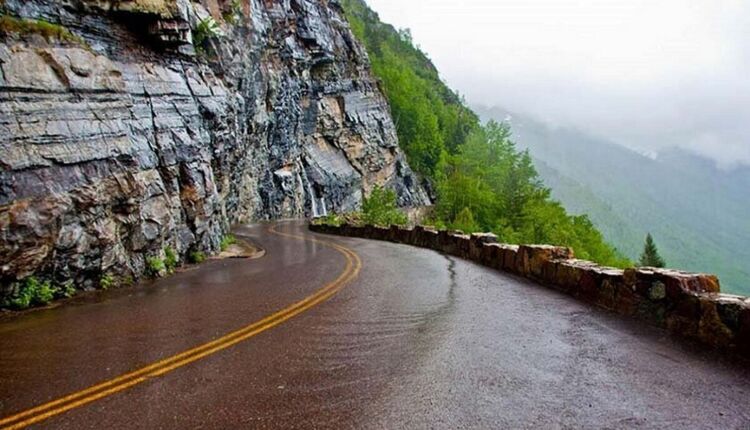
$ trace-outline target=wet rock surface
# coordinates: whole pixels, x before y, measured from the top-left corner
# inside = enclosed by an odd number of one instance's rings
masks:
[[[326,210],[352,210],[360,204],[362,196],[376,184],[394,187],[403,206],[429,203],[399,148],[388,106],[370,72],[366,54],[351,34],[337,1],[207,1],[202,4],[183,0],[77,1],[6,0],[2,6],[4,15],[46,21],[63,27],[82,39],[80,43],[55,41],[36,35],[5,35],[0,44],[0,275],[4,285],[32,274],[94,285],[103,273],[136,278],[143,273],[146,256],[159,255],[169,246],[183,258],[191,251],[217,251],[221,237],[233,223],[256,219],[298,217]],[[191,43],[202,22],[215,20],[221,31],[196,48]]]

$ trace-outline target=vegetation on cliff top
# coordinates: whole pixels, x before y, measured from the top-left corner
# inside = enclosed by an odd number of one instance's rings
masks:
[[[66,27],[41,20],[23,19],[18,18],[7,15],[0,15],[0,35],[7,36],[15,35],[22,36],[33,34],[38,34],[50,41],[57,41],[73,43],[85,45],[85,41],[78,36],[73,34]]]
[[[434,223],[439,227],[460,229],[466,232],[493,231],[502,241],[512,243],[547,243],[572,247],[580,258],[589,259],[605,265],[621,267],[632,265],[616,249],[606,243],[601,234],[586,216],[571,216],[560,203],[550,198],[550,191],[541,181],[528,153],[519,151],[511,139],[510,128],[492,122],[482,127],[475,113],[466,107],[460,97],[442,82],[436,69],[427,56],[412,42],[410,33],[380,22],[378,15],[361,0],[343,0],[342,4],[353,31],[367,49],[374,73],[379,78],[390,105],[400,142],[413,168],[436,185],[438,198]]]
[[[398,31],[393,27],[380,21],[377,14],[368,8],[362,0],[344,0],[342,4],[354,33],[367,49],[373,71],[382,83],[382,88],[388,99],[401,146],[407,155],[412,168],[430,179],[437,175],[440,163],[448,153],[454,152],[479,125],[478,117],[462,103],[461,98],[441,81],[438,72],[426,55],[413,45],[409,31]]]

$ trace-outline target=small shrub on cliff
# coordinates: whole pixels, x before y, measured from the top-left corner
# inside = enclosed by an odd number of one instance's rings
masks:
[[[221,251],[225,251],[229,246],[234,244],[237,242],[235,237],[230,234],[223,237],[220,243],[220,247]]]
[[[156,256],[146,258],[146,269],[148,274],[153,277],[159,277],[164,275],[166,271],[166,267],[163,259]]]
[[[16,309],[25,309],[33,305],[43,306],[52,301],[57,291],[52,285],[50,281],[40,281],[32,276],[20,283],[16,291],[7,301],[6,306]]]
[[[189,253],[188,258],[189,262],[194,264],[198,264],[203,262],[206,260],[206,256],[204,252],[198,251],[193,251]]]
[[[222,14],[224,21],[230,24],[237,24],[238,18],[242,16],[242,9],[241,0],[233,0],[230,4],[230,9]]]
[[[72,280],[68,280],[59,287],[57,293],[59,298],[69,298],[75,295],[76,290],[74,282]]]
[[[106,290],[110,288],[115,286],[115,281],[114,277],[110,274],[104,274],[100,279],[100,280],[99,284],[101,289]]]
[[[30,291],[26,288],[24,284],[21,284],[18,288],[16,292],[9,298],[6,300],[5,307],[16,309],[26,309],[31,305],[32,301],[32,295]]]
[[[224,35],[218,23],[210,16],[199,22],[192,34],[193,38],[193,44],[197,51],[201,51],[206,41],[213,37],[220,37]]]
[[[168,272],[173,272],[178,265],[179,261],[179,258],[175,251],[170,247],[165,247],[164,252],[165,256],[164,261],[165,266]]]
[[[52,285],[50,281],[39,281],[32,277],[27,279],[27,285],[33,292],[33,296],[32,303],[36,305],[45,305],[53,300],[57,289]]]
[[[363,199],[362,212],[362,221],[366,224],[373,224],[387,226],[392,224],[403,225],[407,223],[408,219],[405,213],[398,209],[397,204],[397,200],[395,191],[377,186],[370,192],[370,196]]]

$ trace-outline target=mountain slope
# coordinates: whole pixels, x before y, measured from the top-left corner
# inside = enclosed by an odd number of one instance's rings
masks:
[[[413,45],[409,31],[397,30],[391,25],[381,22],[377,14],[362,0],[341,0],[353,32],[366,48],[374,74],[378,77],[388,101],[398,133],[400,146],[406,152],[411,166],[425,177],[435,179],[439,165],[446,153],[455,152],[459,146],[465,142],[468,135],[480,125],[476,114],[466,107],[459,96],[442,82],[437,70],[428,57],[417,47]]]
[[[750,202],[747,197],[750,181],[750,168],[726,172],[718,169],[709,161],[678,150],[665,151],[655,159],[573,129],[552,128],[532,119],[512,114],[505,110],[477,107],[477,111],[483,119],[509,120],[514,130],[514,139],[521,147],[528,148],[535,159],[540,174],[558,199],[572,212],[588,214],[610,242],[631,258],[636,258],[641,250],[646,233],[651,232],[668,265],[688,270],[713,272],[719,275],[725,292],[750,294]]]
[[[549,190],[543,186],[529,156],[521,151],[510,141],[507,129],[497,124],[480,126],[476,114],[465,106],[463,100],[441,81],[439,74],[425,53],[414,45],[408,30],[397,30],[392,26],[382,22],[363,0],[343,0],[342,4],[353,31],[367,49],[373,71],[378,78],[389,102],[401,145],[407,154],[410,164],[427,179],[426,184],[435,185],[437,200],[434,224],[466,231],[493,231],[502,240],[512,243],[547,243],[573,247],[579,257],[593,260],[601,264],[625,267],[631,263],[608,244],[586,216],[570,216],[559,203],[550,198]]]

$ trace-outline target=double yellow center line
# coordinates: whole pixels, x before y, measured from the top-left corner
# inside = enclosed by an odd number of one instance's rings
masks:
[[[332,242],[276,231],[272,225],[268,231],[281,236],[317,243],[332,248],[341,253],[346,259],[346,267],[337,278],[310,296],[256,322],[214,340],[133,371],[66,396],[1,419],[0,424],[4,429],[20,429],[124,390],[153,378],[161,376],[173,370],[230,347],[282,323],[320,303],[325,301],[335,294],[358,275],[362,265],[359,256],[349,248]]]

